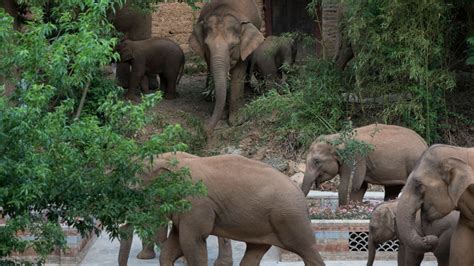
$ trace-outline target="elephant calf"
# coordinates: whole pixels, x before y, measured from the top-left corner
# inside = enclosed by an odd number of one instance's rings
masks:
[[[284,71],[282,69],[283,64],[291,65],[295,62],[297,50],[296,42],[294,40],[287,37],[279,36],[268,36],[260,46],[253,52],[251,62],[250,75],[255,74],[258,79],[263,79],[267,87],[271,85],[269,81],[274,81],[277,79],[285,79]]]
[[[173,265],[174,261],[182,255],[186,258],[188,265],[201,266],[208,266],[206,239],[210,235],[243,241],[247,243],[245,254],[240,265],[258,265],[267,250],[273,245],[292,251],[301,257],[306,265],[325,265],[316,247],[316,243],[307,210],[306,199],[297,186],[292,183],[288,177],[266,164],[237,155],[223,155],[210,157],[188,158],[180,159],[176,166],[169,165],[169,160],[174,157],[173,153],[168,153],[155,160],[152,168],[147,178],[153,178],[162,172],[173,171],[183,167],[188,167],[192,181],[202,181],[207,187],[207,196],[187,198],[191,203],[191,210],[186,212],[172,215],[173,225],[169,236],[162,246],[160,257],[160,265],[165,266]],[[131,239],[122,239],[120,244],[119,261],[121,265],[126,265],[131,245]]]
[[[349,189],[349,181],[352,171],[352,164],[343,162],[337,153],[337,149],[344,149],[344,143],[337,146],[332,141],[340,139],[340,134],[336,134],[318,137],[312,144],[308,153],[306,161],[306,169],[302,186],[303,192],[307,195],[314,182],[316,186],[340,174],[339,197],[339,205],[347,204],[347,194],[350,190],[350,200],[361,201],[368,187],[368,183],[385,186],[385,200],[396,198],[401,190],[408,176],[415,166],[422,153],[428,148],[426,142],[417,133],[410,129],[393,125],[372,124],[363,127],[355,128],[355,139],[372,145],[374,150],[364,157],[356,156],[356,163],[353,175],[352,187]]]
[[[125,98],[130,98],[134,97],[140,83],[144,93],[148,93],[149,89],[148,80],[147,76],[155,76],[158,74],[160,78],[160,89],[165,93],[165,99],[173,99],[177,97],[176,87],[183,73],[185,60],[184,54],[181,48],[174,41],[164,38],[150,38],[150,39],[138,41],[124,40],[118,46],[118,51],[121,57],[121,62],[128,62],[131,66],[131,71],[128,91]]]
[[[369,254],[367,264],[367,266],[372,266],[374,261],[377,247],[381,243],[398,238],[395,220],[397,212],[398,201],[393,201],[380,204],[374,209],[369,225],[369,243],[368,250]],[[417,230],[426,234],[435,235],[440,238],[439,244],[428,251],[433,252],[437,259],[438,265],[449,265],[450,240],[459,219],[459,212],[453,211],[447,216],[429,223],[424,217],[420,217],[418,212],[416,225]],[[400,242],[398,254],[398,265],[419,265],[423,259],[425,252],[412,249]]]

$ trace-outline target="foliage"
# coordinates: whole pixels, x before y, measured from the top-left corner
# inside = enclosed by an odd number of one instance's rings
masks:
[[[5,226],[0,226],[0,259],[14,252],[33,247],[44,258],[55,246],[64,247],[65,241],[61,225],[73,226],[83,234],[105,230],[113,237],[120,237],[119,224],[130,221],[145,238],[151,236],[154,228],[167,222],[169,213],[187,210],[190,206],[184,198],[189,195],[202,195],[206,191],[201,183],[193,184],[185,170],[166,176],[158,176],[148,187],[143,187],[138,177],[156,154],[170,151],[187,149],[186,145],[179,142],[184,137],[180,125],[166,127],[161,133],[139,143],[134,138],[149,121],[146,112],[162,97],[158,94],[143,96],[141,104],[134,105],[120,100],[121,90],[103,76],[102,69],[118,56],[113,50],[116,40],[113,27],[107,22],[107,12],[115,5],[124,1],[56,1],[52,7],[46,5],[45,1],[25,1],[32,13],[32,19],[21,32],[12,30],[12,19],[0,9],[0,75],[16,86],[15,92],[10,98],[4,95],[2,86],[0,90],[0,178],[0,204],[7,222]],[[75,116],[79,107],[79,96],[88,91],[88,97],[81,115]],[[31,233],[35,238],[23,238],[17,232]]]
[[[264,122],[265,127],[272,131],[276,130],[281,137],[282,142],[292,138],[291,146],[295,149],[308,146],[316,137],[329,131],[334,132],[340,127],[341,119],[343,116],[343,106],[341,97],[339,96],[344,89],[346,83],[344,78],[336,68],[332,62],[320,60],[313,58],[307,61],[306,65],[299,67],[288,74],[288,83],[285,83],[271,90],[248,105],[245,110],[249,117],[255,120]]]
[[[444,93],[450,90],[456,85],[452,74],[448,69],[446,62],[449,55],[451,26],[451,6],[443,1],[421,2],[412,0],[408,1],[350,1],[346,2],[348,7],[345,26],[349,38],[356,55],[352,65],[355,77],[355,92],[363,97],[378,97],[386,95],[392,95],[399,96],[397,100],[384,102],[378,113],[385,122],[404,125],[415,130],[424,136],[429,144],[439,139],[438,131],[446,114],[446,109],[444,101]],[[365,106],[366,109],[374,106]]]
[[[355,202],[349,202],[349,204],[344,206],[339,207],[335,209],[328,207],[321,208],[312,204],[309,205],[309,212],[311,219],[370,219],[373,211],[375,207],[374,203],[370,202],[357,203]]]

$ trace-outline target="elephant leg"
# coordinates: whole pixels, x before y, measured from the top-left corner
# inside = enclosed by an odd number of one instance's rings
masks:
[[[236,125],[238,122],[238,111],[242,104],[243,93],[244,87],[244,83],[246,68],[246,62],[240,62],[232,69],[231,78],[231,87],[229,103],[229,121],[230,125]]]
[[[270,249],[271,245],[263,244],[257,244],[247,243],[246,250],[244,256],[241,261],[240,265],[243,266],[256,266],[260,265],[260,262],[267,251]]]
[[[154,246],[156,245],[152,242],[145,242],[143,239],[142,241],[142,250],[137,254],[137,258],[140,259],[145,259],[143,260],[151,259],[155,258],[156,254],[155,253]]]
[[[178,97],[178,93],[176,91],[177,74],[175,75],[167,75],[166,80],[166,86],[167,84],[165,95],[165,99],[175,99]]]
[[[396,199],[398,196],[403,187],[403,185],[395,185],[393,186],[385,186],[384,188],[385,192],[384,201],[393,200],[391,199]]]
[[[197,202],[195,201],[190,211],[180,216],[179,233],[179,241],[188,265],[193,266],[208,266],[208,258],[206,241],[214,227],[215,213],[213,209],[207,206],[205,202]]]
[[[148,94],[149,92],[149,80],[147,76],[148,75],[144,75],[140,82],[140,85],[144,94]]]
[[[134,227],[129,224],[124,224],[120,229],[121,233],[122,232],[124,236],[125,237],[120,239],[120,245],[118,258],[119,266],[125,266],[128,264],[128,260],[132,244],[133,238],[133,228]]]
[[[404,244],[403,246],[403,243],[399,242],[399,246],[397,254],[397,265],[400,266],[405,266],[405,256],[406,258],[405,252],[406,248]]]
[[[160,79],[160,90],[162,93],[164,98],[165,96],[166,98],[166,93],[168,85],[167,81],[163,74],[161,74],[159,75]]]
[[[290,218],[288,216],[282,219],[278,217],[276,218],[270,217],[271,224],[274,225],[277,237],[281,243],[280,247],[293,252],[299,255],[307,266],[318,266],[325,265],[323,260],[318,251],[313,230],[309,224],[307,217],[294,217]]]
[[[405,260],[405,266],[419,266],[423,260],[424,256],[424,253],[422,252],[415,251],[411,250],[407,247],[406,246],[404,254]]]
[[[469,226],[470,223],[461,213],[458,224],[451,238],[449,265],[464,266],[472,266],[474,263],[474,255],[472,251],[472,248],[474,244],[474,234],[473,230]]]
[[[223,266],[230,265],[230,266],[233,264],[232,253],[232,248],[231,241],[232,240],[220,237],[218,239],[219,253],[214,265],[217,266]]]
[[[125,89],[128,89],[129,87],[129,83],[131,71],[130,68],[130,64],[126,63],[117,63],[116,66],[116,78],[118,82],[118,85]]]
[[[362,202],[366,191],[367,191],[368,187],[368,183],[364,181],[361,186],[359,190],[355,190],[351,191],[351,200],[355,201],[356,202]]]
[[[159,88],[159,83],[157,79],[157,76],[154,74],[147,74],[148,81],[148,85],[150,90],[157,90],[155,89]]]
[[[174,225],[170,232],[169,236],[163,244],[160,254],[159,258],[160,264],[162,266],[172,266],[177,259],[183,255],[183,254],[179,241],[179,234],[177,229]]]

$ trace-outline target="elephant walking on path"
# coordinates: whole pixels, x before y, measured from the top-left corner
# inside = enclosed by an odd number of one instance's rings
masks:
[[[176,166],[169,165],[169,160],[175,155],[171,154],[166,154],[155,160],[149,177],[154,177],[162,172],[173,171],[183,167],[188,167],[193,182],[200,180],[207,186],[207,196],[188,198],[192,205],[191,210],[183,213],[172,215],[173,226],[168,239],[164,242],[160,255],[160,266],[171,266],[177,258],[184,255],[188,264],[194,266],[208,266],[207,257],[206,238],[211,235],[247,242],[247,247],[240,265],[258,265],[266,252],[273,245],[289,250],[299,255],[306,265],[313,266],[325,265],[316,247],[316,243],[308,213],[306,199],[297,186],[290,181],[288,177],[266,164],[237,155],[225,155],[209,157],[181,159]],[[120,265],[126,265],[131,245],[131,239],[122,239],[119,256]]]
[[[393,125],[373,124],[362,127],[355,128],[355,139],[373,145],[374,150],[364,157],[357,156],[350,196],[351,201],[362,201],[369,184],[383,185],[385,189],[385,200],[396,198],[410,173],[414,168],[421,155],[428,147],[424,139],[411,129]],[[318,186],[340,174],[339,195],[339,205],[346,205],[349,182],[352,170],[352,165],[342,161],[336,150],[344,147],[344,143],[336,145],[330,142],[340,138],[339,134],[318,137],[312,144],[306,158],[306,169],[303,181],[302,190],[306,196],[314,182]]]
[[[214,81],[216,101],[213,113],[206,127],[206,131],[209,136],[223,115],[226,102],[228,73],[230,73],[231,82],[230,87],[229,112],[229,123],[232,125],[238,122],[237,113],[241,104],[244,88],[248,58],[251,53],[264,41],[263,35],[260,31],[261,19],[257,6],[254,0],[213,0],[203,7],[189,39],[190,46],[195,53],[205,58],[209,71],[212,75]]]
[[[458,210],[460,214],[459,221],[451,239],[450,248],[449,265],[464,266],[472,266],[474,262],[474,172],[474,148],[465,148],[446,145],[433,145],[423,154],[415,168],[411,173],[403,190],[399,202],[396,220],[400,241],[414,250],[427,251],[444,241],[429,232],[420,232],[416,230],[415,220],[416,212],[420,211],[422,216],[426,217],[427,221],[432,222],[447,215],[453,210]]]

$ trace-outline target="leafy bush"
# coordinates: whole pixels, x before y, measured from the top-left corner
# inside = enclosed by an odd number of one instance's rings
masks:
[[[444,94],[455,86],[455,81],[453,75],[448,69],[446,62],[450,53],[451,11],[451,5],[441,1],[427,2],[413,1],[347,1],[347,10],[345,28],[356,56],[351,64],[355,77],[355,92],[363,97],[378,97],[386,95],[392,95],[399,96],[397,100],[384,102],[378,110],[378,115],[384,122],[389,123],[404,125],[417,131],[430,143],[439,140],[439,129],[443,126],[441,122],[446,115],[446,108],[444,100]]]
[[[308,146],[317,136],[330,132],[334,132],[340,127],[341,119],[344,115],[341,94],[345,89],[345,80],[341,73],[337,70],[333,62],[320,60],[313,58],[307,61],[307,64],[294,71],[289,73],[288,82],[268,92],[251,103],[245,108],[245,112],[253,119],[264,122],[266,127],[272,130],[276,129],[281,138],[282,142],[290,141],[287,145],[293,146],[293,150]]]
[[[0,259],[32,246],[43,258],[56,246],[62,247],[66,244],[60,223],[75,227],[83,234],[105,230],[113,237],[120,237],[119,225],[127,221],[132,223],[144,238],[152,237],[154,228],[167,223],[169,213],[187,210],[190,206],[184,198],[189,195],[201,195],[206,192],[202,183],[193,184],[186,170],[170,175],[157,177],[149,186],[143,187],[138,177],[156,154],[187,149],[186,145],[180,142],[185,136],[179,125],[168,126],[160,133],[138,143],[134,138],[150,120],[145,113],[162,97],[158,94],[144,96],[141,104],[135,105],[119,100],[122,90],[104,78],[101,69],[117,56],[113,51],[116,40],[112,26],[107,21],[107,12],[111,6],[124,1],[56,1],[48,10],[44,0],[26,2],[34,17],[21,31],[13,31],[11,18],[0,8],[0,75],[17,88],[11,98],[4,95],[2,86],[0,92],[0,203],[7,223],[0,227]],[[35,236],[31,239],[23,239],[16,234],[20,231],[29,232]]]

